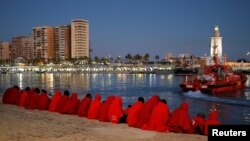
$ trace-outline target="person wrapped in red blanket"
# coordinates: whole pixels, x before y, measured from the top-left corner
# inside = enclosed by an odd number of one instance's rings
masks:
[[[63,113],[64,107],[64,106],[67,102],[69,99],[69,95],[70,95],[69,91],[65,90],[64,93],[64,95],[60,97],[60,98],[57,104],[56,108],[56,112]]]
[[[40,110],[48,110],[50,103],[50,98],[48,97],[47,92],[46,90],[42,90],[41,94],[39,96],[38,100],[38,104],[37,108]]]
[[[139,97],[136,103],[133,104],[131,108],[127,117],[127,122],[130,127],[136,127],[137,121],[138,123],[138,114],[139,110],[143,107],[144,102],[144,98],[143,97]]]
[[[53,96],[49,106],[49,111],[52,112],[56,112],[57,106],[58,103],[61,97],[62,97],[61,92],[62,91],[57,90]]]
[[[91,103],[90,107],[88,111],[88,115],[87,118],[92,119],[97,119],[99,111],[100,111],[101,103],[101,95],[97,93],[95,96],[95,98]]]
[[[88,93],[87,93],[85,97],[82,99],[78,108],[77,115],[80,117],[87,117],[91,102],[92,98],[92,95]]]
[[[18,106],[23,107],[25,106],[25,104],[28,94],[30,91],[30,87],[26,87],[25,90],[22,91],[20,97],[18,104]]]
[[[195,134],[205,135],[204,134],[205,126],[206,119],[205,118],[205,114],[201,112],[199,113],[194,117],[193,116],[192,123],[193,129]]]
[[[138,115],[138,120],[136,124],[137,129],[138,128],[142,128],[145,124],[149,122],[152,111],[155,105],[160,101],[159,96],[155,95],[153,95],[150,99],[146,101],[142,108],[139,110]]]
[[[178,133],[193,133],[191,121],[188,111],[189,107],[189,104],[187,102],[183,102],[180,106],[180,107],[174,110],[171,115],[169,120],[168,124],[170,131]]]
[[[63,113],[64,114],[70,114],[72,115],[77,113],[78,108],[80,101],[79,102],[78,97],[76,93],[73,93],[64,106]]]
[[[20,94],[19,93],[19,87],[15,85],[16,86],[14,86],[11,88],[6,89],[6,90],[3,95],[2,102],[5,104],[15,104],[16,100],[16,95]]]
[[[109,121],[111,121],[113,123],[117,123],[121,120],[120,119],[123,115],[122,102],[122,98],[120,96],[116,96],[114,101],[112,103],[109,108],[108,115]]]
[[[210,114],[208,119],[206,120],[205,124],[205,128],[204,135],[208,135],[208,126],[211,125],[220,125],[221,124],[219,120],[218,119],[218,112],[215,110],[213,110]]]
[[[165,99],[163,99],[155,105],[152,111],[152,113],[150,119],[148,123],[144,125],[143,129],[150,130],[152,130],[162,132],[168,132],[169,130],[167,126],[167,122],[170,116],[169,108]]]
[[[26,99],[26,101],[25,108],[30,110],[37,109],[38,105],[38,101],[40,92],[40,89],[38,88],[34,88],[36,89],[32,89],[29,93]]]
[[[115,97],[111,95],[111,96],[108,97],[106,101],[101,104],[100,110],[98,115],[98,119],[99,121],[108,122],[109,121],[108,114],[109,108],[115,98]]]

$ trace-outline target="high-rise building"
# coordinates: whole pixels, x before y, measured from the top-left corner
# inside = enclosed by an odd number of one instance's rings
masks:
[[[55,27],[54,28],[54,55],[56,60],[63,60],[71,58],[71,29],[70,25],[63,25]]]
[[[44,27],[34,27],[32,30],[33,49],[33,58],[40,59],[45,59],[45,60],[49,59],[53,59],[54,57],[54,28],[52,27],[46,26],[42,26]]]
[[[74,58],[78,58],[89,57],[89,25],[87,20],[77,19],[73,20],[72,19],[71,26],[71,57]]]
[[[60,60],[63,60],[71,58],[71,26],[69,25],[62,25],[61,27],[60,25],[59,32],[59,54]]]
[[[21,57],[28,60],[31,59],[32,53],[31,51],[32,47],[32,37],[30,36],[19,36],[17,37],[13,37],[11,43],[11,59],[14,60],[18,58],[19,57]]]
[[[55,60],[59,60],[59,27],[57,26],[55,27],[54,28],[54,56]]]
[[[216,56],[221,57],[222,57],[222,37],[220,36],[219,27],[217,26],[215,26],[213,36],[211,38],[210,52],[210,56],[218,55]]]
[[[0,42],[0,60],[6,60],[10,59],[10,43],[8,42]]]

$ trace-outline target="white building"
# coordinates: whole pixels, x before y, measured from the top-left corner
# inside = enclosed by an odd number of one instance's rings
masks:
[[[215,63],[213,59],[214,56],[218,57],[217,58],[218,64],[224,64],[226,61],[226,57],[222,55],[222,37],[220,36],[219,27],[217,26],[215,26],[213,36],[211,37],[210,52],[210,56],[208,57],[206,57],[206,64],[209,65],[214,65]]]
[[[71,26],[71,57],[74,58],[78,58],[89,57],[89,25],[87,20],[77,19],[73,20],[72,19]]]

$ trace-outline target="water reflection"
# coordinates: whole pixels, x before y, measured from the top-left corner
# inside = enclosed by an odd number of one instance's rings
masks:
[[[246,99],[249,100],[250,100],[250,91],[246,91],[245,94]]]
[[[19,73],[19,80],[18,78],[19,84],[19,86],[22,90],[23,88],[23,79],[22,81],[23,77],[22,73]]]

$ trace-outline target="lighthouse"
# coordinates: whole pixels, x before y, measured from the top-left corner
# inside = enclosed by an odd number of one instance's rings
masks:
[[[211,37],[210,52],[210,56],[212,57],[216,55],[219,59],[220,58],[222,57],[222,37],[220,35],[219,28],[220,27],[216,26],[214,28],[213,36]]]

